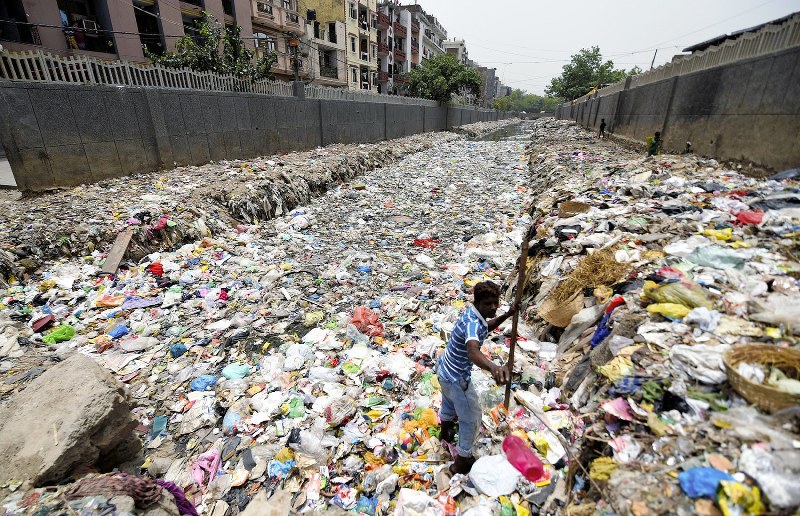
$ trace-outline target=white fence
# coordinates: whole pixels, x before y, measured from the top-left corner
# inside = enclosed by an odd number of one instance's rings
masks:
[[[307,98],[335,100],[340,100],[383,103],[395,104],[428,106],[435,107],[439,105],[437,101],[413,97],[408,97],[373,93],[368,90],[351,90],[321,86],[305,85],[305,94]]]
[[[86,56],[60,56],[40,51],[17,52],[19,53],[4,52],[0,54],[0,79],[19,81],[96,84],[120,86],[135,86],[261,93],[270,95],[293,96],[291,84],[274,81],[262,80],[253,82],[232,76],[224,76],[209,72],[197,72],[187,69],[174,69],[156,65],[147,65],[123,61],[108,61]]]
[[[702,51],[695,52],[689,55],[677,57],[671,62],[654,69],[632,77],[630,87],[632,88],[649,84],[662,80],[711,68],[800,46],[800,13],[779,24],[769,24],[757,31],[741,34],[737,39],[728,39],[719,44]],[[597,91],[597,97],[608,96],[624,89],[625,79]],[[591,93],[572,101],[576,103],[582,102],[595,94]]]
[[[134,63],[122,60],[109,61],[87,56],[60,56],[40,51],[0,52],[0,79],[15,81],[96,84],[120,86],[133,86],[241,92],[246,92],[278,96],[294,96],[292,83],[279,81],[261,80],[253,82],[232,76],[224,76],[209,72],[197,72],[187,69],[176,69],[155,65]],[[321,86],[305,85],[306,98],[357,101],[408,105],[439,106],[436,101],[418,98],[379,94],[367,91],[355,91]]]

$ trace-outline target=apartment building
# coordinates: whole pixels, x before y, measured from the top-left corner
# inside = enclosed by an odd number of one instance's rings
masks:
[[[315,20],[309,20],[309,39],[311,43],[311,79],[314,84],[335,87],[348,87],[348,71],[346,59],[346,43],[345,39],[346,27],[344,21],[332,21],[322,22],[314,15]]]
[[[302,80],[308,79],[311,75],[313,67],[312,62],[315,47],[309,41],[306,18],[298,10],[298,0],[250,0],[252,12],[251,23],[253,37],[252,40],[257,59],[261,57],[266,53],[277,52],[277,61],[270,71],[276,79],[286,81],[295,80],[294,68],[295,52],[291,45],[292,39],[297,39],[299,43],[297,51],[298,76]],[[290,38],[291,33],[295,38]]]
[[[446,53],[455,57],[464,65],[468,65],[469,61],[468,53],[464,39],[454,39],[443,41],[442,46]]]
[[[414,34],[409,42],[409,46],[413,48],[415,46],[419,48],[418,57],[411,60],[411,69],[434,56],[441,55],[445,53],[442,43],[447,39],[447,32],[436,17],[425,12],[421,6],[417,4],[400,6],[401,12],[407,12],[410,19],[409,24],[409,28],[415,24],[419,27],[418,35]]]
[[[497,84],[496,69],[482,66],[470,60],[470,66],[476,70],[481,78],[481,84],[479,102],[479,106],[488,108],[491,107],[497,95]]]
[[[348,88],[356,90],[378,90],[378,27],[377,4],[376,0],[346,0],[345,25],[346,37],[348,77]]]
[[[407,91],[408,80],[405,75],[410,69],[409,62],[411,50],[408,41],[411,34],[411,29],[408,16],[401,20],[402,13],[398,1],[386,1],[377,6],[378,44],[378,72],[379,92],[391,94],[402,94]]]
[[[178,38],[194,32],[194,22],[201,18],[204,10],[209,12],[218,20],[228,25],[237,24],[242,27],[241,35],[247,42],[252,36],[251,13],[251,0],[12,0],[1,0],[0,5],[0,42],[6,49],[19,51],[40,49],[61,55],[85,55],[108,59],[122,59],[145,62],[144,48],[156,53],[174,49]]]

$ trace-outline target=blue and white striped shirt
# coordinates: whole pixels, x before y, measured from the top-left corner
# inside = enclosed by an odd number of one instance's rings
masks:
[[[488,323],[474,306],[470,306],[458,318],[444,352],[438,360],[437,374],[448,381],[455,382],[470,379],[473,365],[468,356],[466,342],[470,340],[477,340],[481,345],[488,335]]]

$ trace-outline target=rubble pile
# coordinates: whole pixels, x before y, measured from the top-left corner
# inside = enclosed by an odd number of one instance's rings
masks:
[[[453,132],[462,134],[469,138],[479,138],[488,134],[509,126],[517,125],[521,122],[519,118],[509,118],[509,119],[490,122],[478,122],[453,128]]]
[[[171,245],[149,246],[111,275],[97,275],[108,255],[96,249],[48,261],[0,290],[0,402],[13,404],[52,363],[81,353],[104,367],[127,386],[144,451],[140,461],[123,472],[101,467],[68,472],[62,485],[37,489],[26,478],[0,478],[9,493],[0,503],[9,514],[59,513],[104,514],[116,511],[227,515],[349,511],[368,515],[599,514],[729,514],[790,513],[800,504],[797,309],[800,292],[797,281],[798,179],[756,180],[695,155],[644,157],[595,138],[569,123],[543,119],[521,124],[522,135],[502,142],[427,135],[436,145],[336,185],[320,196],[279,210],[273,198],[251,207],[236,180],[205,191],[221,215],[203,219],[209,231]],[[482,427],[473,450],[478,459],[468,476],[447,474],[453,452],[439,437],[440,387],[432,368],[475,284],[487,278],[501,284],[510,305],[519,273],[525,278],[510,407],[502,407],[504,391],[481,369],[471,375],[483,409]],[[482,352],[499,364],[508,360],[511,319],[485,340]],[[188,224],[205,218],[186,197],[176,197]],[[526,270],[515,270],[524,237],[531,236]],[[117,229],[136,212],[119,199]],[[261,196],[272,186],[252,183]]]

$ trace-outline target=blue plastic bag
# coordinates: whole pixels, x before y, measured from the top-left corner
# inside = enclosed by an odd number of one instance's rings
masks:
[[[691,469],[683,472],[678,475],[681,488],[688,497],[693,498],[705,497],[710,498],[715,498],[720,481],[727,480],[733,480],[732,476],[726,473],[710,467],[700,467]]]
[[[217,383],[217,378],[212,375],[201,375],[196,378],[191,382],[190,387],[192,391],[204,391],[213,389]]]
[[[188,351],[186,345],[180,344],[174,344],[170,346],[170,354],[172,358],[177,358],[181,356]]]
[[[128,334],[130,330],[125,324],[121,324],[107,333],[114,339],[118,339]]]

